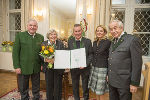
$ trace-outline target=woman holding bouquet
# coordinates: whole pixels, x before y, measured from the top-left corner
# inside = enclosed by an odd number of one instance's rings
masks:
[[[101,25],[99,25],[96,29],[96,39],[93,43],[93,60],[92,64],[91,73],[90,75],[88,87],[95,93],[96,93],[96,99],[99,100],[104,100],[104,95],[106,88],[107,84],[106,79],[107,74],[108,60],[109,49],[111,42],[107,39],[105,35],[107,34],[107,31],[105,27]]]
[[[47,100],[61,100],[62,90],[62,78],[64,70],[62,69],[53,69],[54,61],[54,56],[53,58],[54,50],[63,50],[64,48],[64,46],[62,42],[57,39],[57,32],[53,29],[51,29],[47,34],[47,36],[48,40],[43,42],[42,45],[42,50],[46,49],[48,46],[48,50],[50,51],[46,52],[43,53],[46,53],[51,52],[51,54],[53,54],[48,57],[43,57],[43,61],[44,61],[43,65],[43,69],[41,69],[45,72],[46,88],[46,92]]]

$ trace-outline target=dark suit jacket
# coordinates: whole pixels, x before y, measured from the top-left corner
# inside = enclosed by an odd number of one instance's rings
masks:
[[[109,54],[109,59],[108,63],[109,65],[108,70],[109,84],[115,87],[120,88],[129,88],[130,84],[136,86],[138,86],[140,82],[141,71],[142,65],[142,50],[140,40],[135,36],[128,34],[124,34],[115,46],[112,41]]]
[[[95,67],[101,68],[105,68],[108,67],[108,60],[109,50],[111,42],[107,39],[104,39],[100,40],[100,41],[98,45],[97,44],[98,41],[94,41],[93,44],[93,58],[92,65]]]
[[[56,50],[64,50],[64,46],[62,42],[60,40],[56,40]],[[46,62],[44,62],[44,58],[42,58],[43,60],[43,72],[47,72],[45,71],[49,69],[47,69],[48,63]],[[64,71],[64,69],[55,69],[57,73],[58,71],[61,75]],[[46,42],[45,40],[42,44],[42,45],[47,46],[48,46],[48,39]]]
[[[92,45],[91,40],[84,37],[82,37],[81,41],[79,41],[83,43],[83,47],[85,47],[86,53],[86,60],[87,68],[91,63],[93,54],[92,56]],[[75,38],[72,38],[68,40],[68,49],[71,50],[76,49],[75,47],[74,49]],[[81,65],[81,67],[82,67],[82,66]]]
[[[16,35],[15,42],[13,47],[13,51],[12,53],[14,69],[19,68],[21,68],[21,73],[25,75],[31,74],[35,73],[40,72],[41,68],[41,62],[40,58],[39,53],[41,49],[41,44],[44,40],[44,37],[41,35],[37,33],[35,34],[34,39],[26,30],[25,32],[21,32],[17,34]]]

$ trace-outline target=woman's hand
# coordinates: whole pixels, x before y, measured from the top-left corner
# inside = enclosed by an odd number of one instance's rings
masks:
[[[54,62],[54,58],[51,59],[45,58],[45,62],[47,62],[53,64]]]

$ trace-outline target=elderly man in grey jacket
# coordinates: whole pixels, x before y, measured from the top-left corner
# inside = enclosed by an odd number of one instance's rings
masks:
[[[108,74],[109,88],[109,92],[110,100],[131,100],[132,98],[132,93],[135,93],[137,90],[138,85],[139,87],[141,73],[142,63],[142,50],[140,41],[137,37],[130,34],[128,34],[125,32],[124,31],[122,22],[118,20],[114,20],[110,22],[109,26],[110,32],[114,38],[114,40],[112,41],[109,53],[108,65],[109,63],[108,70]]]

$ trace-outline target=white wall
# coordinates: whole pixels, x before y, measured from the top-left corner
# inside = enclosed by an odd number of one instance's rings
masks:
[[[12,59],[12,53],[10,52],[0,52],[0,69],[8,70],[13,71],[14,71]]]
[[[36,32],[38,32],[44,36],[44,39],[46,39],[46,33],[48,32],[50,24],[49,26],[49,0],[34,0],[34,10],[39,9],[43,9],[44,10],[43,19],[44,20],[39,21],[38,24],[38,31]]]

